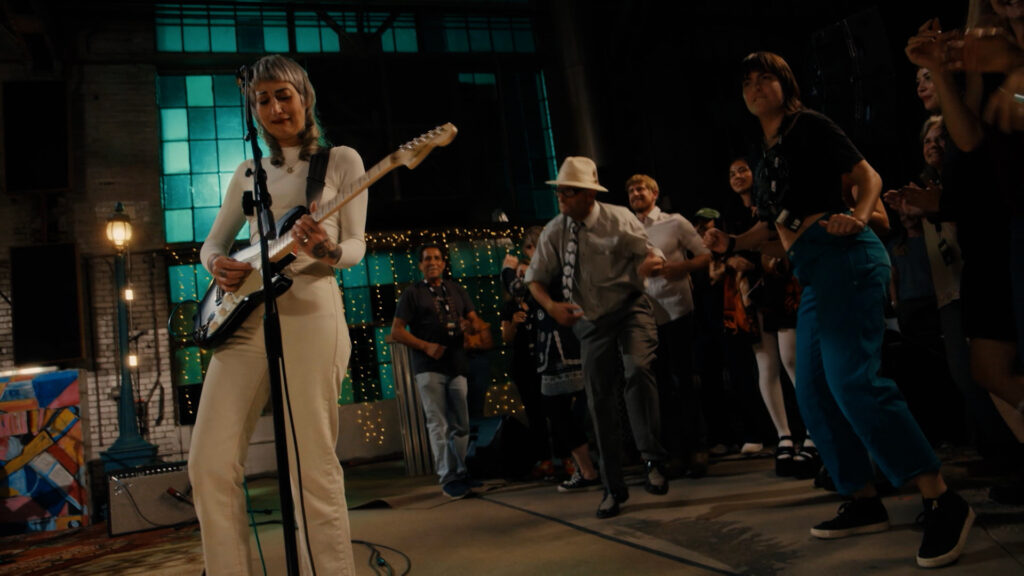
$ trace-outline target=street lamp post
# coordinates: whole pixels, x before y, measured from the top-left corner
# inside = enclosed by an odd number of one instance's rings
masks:
[[[116,470],[135,467],[156,461],[157,447],[143,439],[139,432],[130,371],[127,360],[128,352],[128,320],[125,290],[126,284],[125,264],[127,247],[132,235],[131,219],[125,211],[122,203],[118,202],[113,213],[108,219],[106,227],[107,238],[113,243],[116,251],[114,272],[117,295],[118,347],[118,364],[121,376],[120,395],[118,402],[118,416],[119,436],[108,450],[101,453],[105,471],[110,472]]]

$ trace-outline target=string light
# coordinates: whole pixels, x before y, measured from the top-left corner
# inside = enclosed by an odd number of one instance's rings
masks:
[[[396,302],[406,286],[421,279],[415,252],[420,245],[431,243],[440,245],[448,256],[451,275],[469,294],[479,315],[496,328],[500,323],[499,316],[506,298],[499,277],[505,253],[513,252],[524,231],[524,227],[508,225],[494,228],[458,227],[446,230],[410,230],[383,232],[368,232],[365,237],[368,255],[356,266],[344,271],[334,271],[342,295],[353,348],[353,353],[339,399],[339,404],[367,403],[395,396],[395,390],[391,359],[386,342]],[[198,300],[209,286],[210,276],[199,262],[199,246],[171,247],[167,252],[171,270],[169,281],[172,301]],[[491,381],[486,394],[486,414],[521,413],[522,405],[510,380],[508,365],[510,356],[498,337],[499,349],[490,352],[493,364]],[[175,348],[176,384],[200,384],[211,352],[195,347],[187,333],[171,339]],[[191,329],[191,311],[179,311],[173,323]],[[383,437],[384,431],[366,427],[370,438]],[[370,426],[376,420],[366,415],[364,426]],[[187,400],[191,410],[191,396]]]

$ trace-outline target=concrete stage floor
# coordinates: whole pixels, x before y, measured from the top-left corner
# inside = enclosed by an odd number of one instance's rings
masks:
[[[454,502],[444,497],[432,476],[406,477],[401,460],[346,467],[346,480],[353,539],[377,544],[396,575],[405,573],[407,556],[414,576],[538,576],[592,576],[726,574],[834,576],[868,574],[921,574],[914,561],[921,534],[914,521],[921,509],[919,497],[908,490],[885,498],[892,525],[888,532],[831,541],[816,540],[807,533],[812,525],[833,516],[842,500],[835,494],[813,488],[812,481],[775,478],[772,459],[768,453],[759,458],[732,457],[712,463],[709,476],[699,479],[673,478],[667,496],[652,496],[643,490],[637,466],[629,499],[616,519],[598,520],[594,515],[602,491],[560,494],[553,483],[488,481],[472,497]],[[199,576],[202,572],[202,551],[197,524],[108,538],[103,524],[72,531],[9,537],[0,540],[0,575],[45,576],[60,574],[88,575]],[[950,484],[960,490],[979,514],[960,562],[940,570],[943,575],[1024,575],[1024,506],[1001,506],[987,499],[987,486],[999,478],[984,475],[982,463],[970,454],[944,454],[944,472]],[[262,478],[249,480],[253,506],[255,514],[268,575],[285,575],[276,478]],[[354,545],[358,575],[372,575],[369,547]],[[253,574],[262,574],[254,538]]]
[[[598,520],[594,514],[603,493],[599,490],[577,494],[559,494],[553,484],[488,481],[470,498],[453,502],[443,496],[431,477],[407,478],[400,462],[348,467],[347,484],[353,538],[398,549],[410,558],[413,575],[557,575],[562,576],[723,574],[792,575],[920,574],[914,560],[921,535],[914,521],[922,507],[918,495],[908,490],[885,498],[892,526],[888,532],[831,541],[816,540],[807,532],[812,525],[833,516],[842,500],[836,494],[813,488],[812,481],[775,478],[772,458],[734,458],[715,462],[705,479],[672,479],[668,495],[655,497],[643,491],[640,475],[634,476],[629,499],[616,519]],[[987,480],[967,472],[974,460],[947,457],[944,473],[979,513],[963,556],[956,565],[941,569],[944,575],[1024,575],[1024,507],[1004,507],[987,499]],[[282,574],[279,524],[264,529],[263,545],[270,574]],[[358,574],[371,574],[368,547],[355,545]],[[396,575],[407,566],[400,555],[383,550]],[[275,492],[275,481],[262,480],[253,491]]]

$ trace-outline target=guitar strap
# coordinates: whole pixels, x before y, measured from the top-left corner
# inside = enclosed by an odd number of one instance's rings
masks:
[[[306,199],[306,207],[310,206],[315,201],[319,201],[325,184],[325,175],[329,160],[331,148],[322,148],[318,152],[311,156],[309,162],[310,164],[307,178]]]

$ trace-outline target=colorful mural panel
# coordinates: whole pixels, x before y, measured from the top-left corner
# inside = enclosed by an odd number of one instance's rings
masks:
[[[83,525],[86,518],[85,467],[79,404],[78,371],[62,371],[33,377],[17,378],[0,378],[0,535],[71,528]]]

